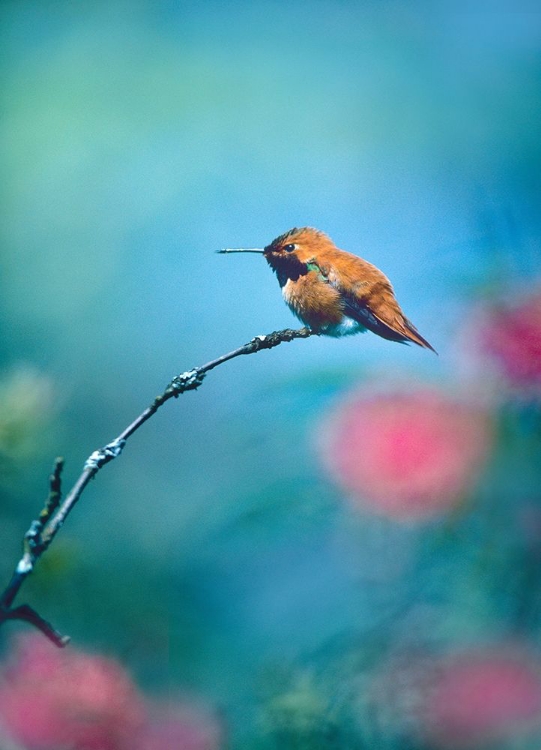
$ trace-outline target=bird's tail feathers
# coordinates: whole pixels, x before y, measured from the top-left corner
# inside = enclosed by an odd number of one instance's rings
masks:
[[[405,316],[403,319],[403,326],[400,327],[403,328],[403,331],[399,331],[404,335],[406,339],[422,347],[430,350],[437,354],[436,350],[432,346],[418,331],[412,323]]]
[[[430,350],[437,354],[437,352],[427,340],[421,335],[413,324],[403,315],[393,317],[392,321],[386,321],[377,315],[373,314],[374,319],[378,322],[376,326],[368,326],[376,333],[386,339],[402,343],[413,343],[419,346]]]

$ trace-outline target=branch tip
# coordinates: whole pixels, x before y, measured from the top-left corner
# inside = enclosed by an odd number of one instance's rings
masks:
[[[59,633],[51,624],[39,615],[40,614],[26,603],[15,608],[10,609],[0,608],[0,623],[7,620],[18,620],[26,622],[39,630],[58,647],[65,647],[70,641],[70,637]]]

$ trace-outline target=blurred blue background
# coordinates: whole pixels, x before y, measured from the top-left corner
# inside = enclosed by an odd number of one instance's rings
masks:
[[[18,0],[0,5],[1,124],[0,347],[4,422],[1,491],[0,559],[6,583],[29,522],[41,506],[53,457],[66,456],[65,488],[76,478],[88,453],[115,437],[177,374],[240,345],[255,335],[296,324],[267,265],[257,256],[216,256],[219,247],[260,246],[293,226],[313,225],[327,232],[339,246],[372,261],[391,278],[404,311],[441,354],[393,345],[372,335],[300,341],[226,364],[208,376],[202,389],[170,403],[132,438],[123,456],[92,483],[22,595],[78,643],[114,654],[125,662],[145,688],[158,694],[180,687],[195,691],[223,710],[233,747],[330,747],[326,729],[274,712],[267,707],[303,679],[299,710],[314,711],[311,690],[333,695],[344,662],[369,636],[373,647],[359,671],[370,670],[383,648],[375,635],[412,604],[427,576],[437,591],[435,554],[455,559],[480,531],[468,527],[453,549],[439,523],[420,529],[351,513],[321,467],[313,443],[322,416],[346,388],[364,382],[428,382],[455,389],[462,372],[457,338],[477,300],[529,286],[539,274],[541,139],[541,13],[533,3],[375,2],[33,2]],[[368,728],[351,730],[338,720],[336,747],[399,747],[391,728],[370,746]],[[420,577],[387,579],[373,571],[380,563]],[[538,475],[533,473],[523,494],[534,497]],[[455,637],[464,639],[464,622],[457,616]],[[529,593],[539,597],[535,576]]]

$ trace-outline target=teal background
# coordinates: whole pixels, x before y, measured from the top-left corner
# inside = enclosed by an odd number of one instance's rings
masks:
[[[300,341],[226,364],[208,376],[202,389],[170,403],[131,439],[122,457],[92,483],[22,595],[79,644],[121,658],[144,688],[160,696],[179,687],[192,690],[223,710],[232,748],[331,747],[325,716],[338,714],[333,741],[337,747],[420,748],[384,724],[376,741],[369,716],[351,725],[351,705],[330,711],[353,672],[367,677],[397,636],[391,624],[422,597],[446,598],[455,616],[436,629],[438,643],[487,642],[514,629],[517,602],[532,601],[523,631],[537,649],[539,624],[539,564],[510,601],[500,580],[517,581],[525,566],[520,539],[488,556],[480,579],[475,568],[485,538],[504,538],[517,497],[539,505],[539,406],[506,406],[501,415],[500,451],[476,505],[449,530],[446,519],[410,527],[351,512],[321,466],[314,445],[323,415],[350,385],[432,383],[454,392],[464,384],[459,340],[480,299],[517,294],[539,281],[541,138],[541,13],[533,3],[375,2],[18,2],[0,5],[1,122],[0,365],[4,384],[23,374],[23,386],[4,397],[5,430],[2,437],[0,560],[6,583],[19,553],[21,537],[43,502],[53,457],[65,455],[64,488],[76,479],[88,454],[117,435],[176,375],[264,333],[295,324],[271,272],[258,256],[216,256],[219,248],[263,245],[292,226],[313,225],[387,272],[407,315],[441,354],[397,346],[371,335]],[[298,707],[280,714],[277,699],[301,684]],[[394,561],[403,573],[390,581],[373,576],[373,567]],[[418,632],[420,643],[436,637],[428,624]]]

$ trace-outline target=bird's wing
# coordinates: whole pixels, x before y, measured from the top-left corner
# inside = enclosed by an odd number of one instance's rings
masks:
[[[435,351],[428,341],[422,337],[413,324],[406,318],[396,300],[391,283],[381,271],[371,264],[356,256],[348,254],[350,262],[350,274],[347,268],[340,274],[331,268],[320,264],[318,270],[325,281],[337,289],[340,293],[344,307],[344,314],[352,318],[376,334],[388,340],[403,343],[414,343],[422,347]],[[359,282],[359,277],[364,280]]]
[[[344,301],[344,312],[373,332],[385,339],[401,343],[414,343],[422,347],[435,351],[428,341],[422,337],[411,321],[403,315],[395,300],[393,305],[389,304],[384,311],[379,307],[377,314],[372,308],[367,301],[346,293],[343,297]]]

